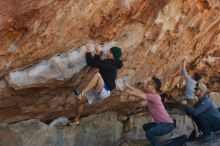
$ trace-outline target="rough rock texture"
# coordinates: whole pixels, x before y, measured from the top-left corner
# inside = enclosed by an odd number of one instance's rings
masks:
[[[145,115],[140,116],[136,115],[129,117],[129,120],[124,121],[120,121],[120,116],[118,117],[116,113],[112,112],[105,113],[89,116],[82,119],[79,126],[65,126],[66,123],[65,118],[61,118],[62,120],[57,119],[48,125],[37,120],[31,120],[25,121],[10,125],[4,124],[0,124],[0,146],[57,146],[113,146],[122,145],[125,143],[130,143],[133,141],[146,140],[145,135],[142,129],[142,125],[153,120]],[[191,130],[191,124],[186,122],[191,120],[185,116],[173,115],[177,120],[179,124],[178,128],[172,133],[162,137],[162,141],[168,138],[173,137],[182,133],[188,133],[189,130]],[[185,123],[187,124],[181,124]]]
[[[0,121],[11,123],[29,119],[39,119],[45,121],[51,120],[57,117],[62,116],[73,117],[75,100],[71,90],[73,86],[78,86],[80,89],[86,85],[95,71],[91,68],[85,67],[85,62],[83,54],[83,45],[86,41],[90,40],[107,44],[113,43],[123,49],[123,55],[124,67],[119,73],[119,77],[127,76],[130,83],[137,86],[151,77],[156,76],[162,79],[163,83],[162,91],[165,101],[170,101],[174,103],[179,100],[183,93],[185,84],[180,73],[180,64],[185,56],[187,59],[187,65],[191,75],[195,72],[201,73],[203,77],[202,81],[206,83],[211,91],[219,92],[220,86],[220,6],[219,0],[209,0],[205,3],[200,0],[84,0],[71,0],[67,1],[57,0],[40,0],[36,1],[26,0],[17,1],[11,0],[4,1],[0,0],[0,115]],[[87,105],[83,114],[84,116],[105,111],[115,111],[122,115],[128,115],[142,111],[144,109],[136,102],[130,102],[133,98],[126,98],[118,92],[115,92],[110,99],[91,105]]]
[[[211,98],[218,108],[220,104],[220,17],[220,0],[214,0],[87,0],[5,0],[0,0],[0,124],[0,146],[58,146],[62,145],[87,146],[97,146],[118,145],[129,146],[146,144],[144,133],[142,129],[143,123],[153,120],[147,115],[138,115],[146,110],[135,97],[128,97],[117,91],[113,92],[111,98],[90,105],[86,104],[81,123],[80,127],[68,127],[64,125],[69,121],[65,119],[59,123],[60,118],[51,123],[51,120],[61,116],[73,118],[75,110],[75,99],[72,90],[73,86],[81,89],[86,85],[93,74],[97,71],[86,66],[84,55],[84,42],[89,41],[101,43],[104,51],[115,45],[121,47],[123,51],[122,59],[124,63],[123,69],[119,71],[118,78],[127,78],[132,85],[139,87],[152,76],[156,76],[162,79],[163,83],[161,94],[164,102],[169,102],[167,108],[171,106],[175,108],[173,116],[177,119],[178,127],[171,133],[161,138],[162,141],[168,138],[177,136],[184,133],[188,134],[191,129],[191,120],[180,112],[176,114],[178,106],[177,102],[183,95],[185,83],[180,73],[181,62],[185,56],[187,60],[187,68],[192,76],[193,72],[198,72],[203,76],[202,81],[207,84],[211,93]],[[188,146],[207,145],[203,144],[193,143]],[[209,144],[214,146],[220,145],[218,142]],[[39,120],[50,123],[48,126]],[[115,111],[110,113],[104,111]],[[143,144],[138,141],[143,141]]]
[[[220,141],[218,140],[214,142],[204,142],[206,143],[202,142],[204,143],[200,142],[196,142],[186,143],[185,146],[219,146],[220,145]],[[146,141],[139,141],[137,142],[129,143],[125,143],[120,146],[147,146],[145,145],[149,143]]]

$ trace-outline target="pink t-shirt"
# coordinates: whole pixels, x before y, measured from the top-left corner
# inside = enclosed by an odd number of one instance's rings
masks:
[[[146,99],[148,102],[148,111],[152,116],[156,123],[162,123],[160,122],[167,123],[173,123],[173,120],[172,119],[167,112],[161,100],[161,99],[160,95],[155,93],[156,94],[146,94]]]

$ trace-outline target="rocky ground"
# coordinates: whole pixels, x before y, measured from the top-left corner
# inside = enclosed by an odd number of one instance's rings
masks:
[[[184,145],[187,146],[219,146],[220,144],[220,140],[216,140],[218,141],[210,142],[193,142],[189,143],[189,142]],[[152,146],[146,141],[141,141],[143,142],[129,143],[124,144],[121,146]]]
[[[139,114],[128,117],[123,117],[119,116],[114,112],[108,112],[100,114],[94,115],[81,119],[79,126],[66,126],[69,122],[67,118],[63,117],[58,118],[46,124],[38,120],[31,120],[25,121],[10,125],[6,124],[0,124],[0,146],[66,146],[146,146],[147,143],[144,132],[141,127],[144,123],[152,121],[147,114]],[[184,134],[188,135],[192,130],[191,120],[187,116],[176,114],[172,114],[172,117],[176,118],[177,122],[177,128],[170,133],[164,136],[159,137],[160,141],[164,141],[171,138]],[[187,143],[187,146],[207,146],[207,144],[211,146],[218,146],[220,143],[220,141],[216,142],[210,143],[201,143],[195,142],[191,143]]]

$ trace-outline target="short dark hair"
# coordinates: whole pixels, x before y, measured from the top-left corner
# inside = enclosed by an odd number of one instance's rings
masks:
[[[195,81],[198,81],[202,78],[200,74],[196,72],[193,77]]]
[[[121,48],[117,47],[112,47],[110,50],[115,60],[116,59],[121,59],[119,58],[123,55],[122,54]]]
[[[161,86],[161,80],[160,79],[156,77],[152,77],[152,80],[154,84],[155,89],[158,91],[160,90]]]

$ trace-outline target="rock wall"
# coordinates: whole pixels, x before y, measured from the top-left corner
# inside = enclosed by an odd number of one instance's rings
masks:
[[[88,40],[101,43],[105,45],[113,44],[122,48],[123,52],[122,59],[124,63],[123,69],[119,71],[119,78],[126,76],[131,84],[139,87],[140,83],[147,81],[151,76],[156,76],[162,79],[163,83],[162,92],[164,101],[172,102],[174,105],[183,95],[184,88],[185,84],[180,72],[182,58],[187,57],[187,67],[191,75],[195,72],[199,72],[203,77],[202,81],[208,85],[210,91],[219,92],[220,86],[220,17],[219,13],[220,9],[220,2],[216,0],[203,1],[199,0],[96,0],[71,0],[67,1],[51,0],[40,0],[36,1],[24,0],[17,2],[10,0],[6,1],[0,0],[0,103],[0,121],[12,123],[24,120],[33,119],[39,119],[44,121],[48,121],[60,116],[66,116],[70,118],[74,117],[75,101],[72,91],[72,86],[83,88],[96,70],[86,67],[83,51],[83,44]],[[138,113],[143,110],[136,99],[132,98],[124,98],[123,93],[115,92],[112,97],[102,102],[91,105],[87,105],[83,114],[85,116],[106,111],[115,111],[123,115]]]
[[[136,115],[126,118],[130,118],[125,121],[119,116],[114,112],[107,112],[102,114],[92,115],[82,119],[79,126],[64,126],[69,122],[63,118],[59,118],[55,120],[48,125],[37,120],[31,120],[25,121],[10,125],[4,124],[0,124],[0,146],[58,146],[117,146],[132,142],[146,139],[142,126],[144,123],[152,121],[152,119],[145,115]],[[177,120],[179,126],[172,133],[165,136],[160,139],[163,141],[168,138],[177,136],[183,133],[188,134],[191,129],[190,119],[185,116],[174,115]]]

